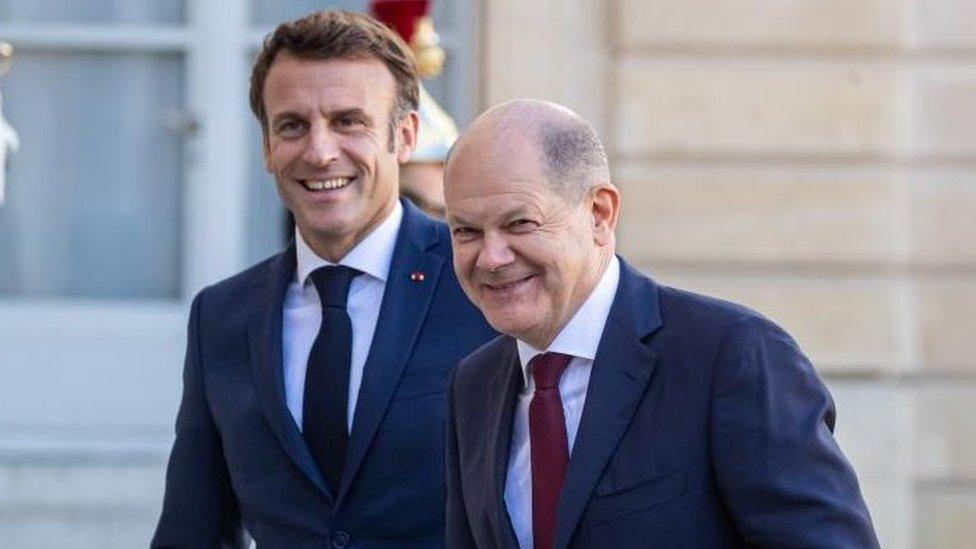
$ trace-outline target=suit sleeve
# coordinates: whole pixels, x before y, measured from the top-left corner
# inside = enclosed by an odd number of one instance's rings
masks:
[[[475,547],[464,502],[458,452],[457,423],[455,415],[454,396],[456,392],[457,377],[460,367],[456,367],[452,373],[450,382],[448,386],[447,403],[446,464],[446,524],[445,538],[446,546],[450,549],[466,549]]]
[[[877,548],[878,543],[853,470],[833,439],[834,407],[831,397],[794,341],[782,330],[765,319],[751,317],[740,320],[728,335],[713,382],[712,423],[712,449],[716,475],[725,502],[748,545],[762,547]]]
[[[244,547],[244,541],[238,505],[232,490],[219,434],[213,420],[207,401],[204,387],[200,339],[201,293],[193,302],[189,319],[188,339],[183,378],[184,384],[182,399],[176,422],[176,439],[171,453],[166,476],[166,487],[162,512],[151,546],[155,548],[183,548]]]

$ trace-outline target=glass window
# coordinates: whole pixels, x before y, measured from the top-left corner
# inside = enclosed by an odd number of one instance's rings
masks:
[[[20,52],[11,71],[3,78],[4,111],[20,137],[20,151],[8,158],[7,201],[0,209],[0,295],[175,298],[179,296],[182,251],[181,216],[183,154],[180,136],[165,128],[165,114],[182,105],[183,65],[180,54],[98,54],[76,55]]]
[[[456,5],[459,3],[455,0],[431,0],[433,1],[431,14],[435,23],[435,29],[454,28],[458,25],[455,19]]]
[[[438,102],[446,112],[451,113],[454,118],[456,123],[459,123],[456,113],[459,112],[458,98],[451,95],[451,87],[458,76],[457,71],[457,64],[452,52],[448,51],[443,68],[441,73],[432,78],[423,79],[423,84],[428,93]]]
[[[185,21],[185,0],[4,0],[0,0],[0,21],[7,23],[116,23],[139,24],[179,24]]]
[[[251,11],[251,20],[252,24],[263,27],[272,27],[283,21],[296,18],[315,10],[336,8],[352,11],[365,12],[369,10],[369,0],[334,0],[326,3],[320,0],[252,0]],[[458,0],[432,0],[432,13],[436,28],[453,26],[455,13],[454,5]]]
[[[362,12],[368,11],[369,5],[368,0],[334,0],[326,2],[319,0],[253,0],[251,7],[251,18],[252,24],[263,27],[272,27],[284,21],[296,18],[313,11],[334,8]]]

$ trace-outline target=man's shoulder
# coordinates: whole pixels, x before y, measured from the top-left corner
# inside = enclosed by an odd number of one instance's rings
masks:
[[[453,251],[451,245],[451,240],[448,226],[442,221],[430,218],[425,219],[429,224],[429,229],[434,236],[432,239],[433,245],[429,250],[442,255],[451,262],[453,255]]]
[[[703,344],[713,336],[717,339],[728,340],[752,339],[763,334],[792,339],[779,325],[761,313],[742,304],[715,297],[664,285],[659,285],[659,296],[665,328],[684,336],[695,338]]]
[[[287,255],[292,253],[289,248],[255,264],[227,278],[207,286],[199,292],[198,299],[217,302],[238,301],[248,293],[255,282],[265,280],[272,275],[275,268],[288,260]]]
[[[632,311],[628,314],[636,315],[644,307],[659,315],[660,320],[665,329],[673,329],[687,326],[699,329],[705,326],[712,327],[745,323],[772,324],[770,320],[758,312],[744,305],[720,298],[664,284],[637,270],[625,262],[621,260],[621,285],[617,292],[624,292],[615,298],[620,311]]]
[[[695,315],[703,319],[717,321],[736,321],[748,318],[764,318],[760,313],[744,305],[721,298],[671,286],[659,284],[659,295],[662,309],[673,314]]]
[[[672,336],[700,339],[704,336],[727,334],[729,330],[744,327],[780,330],[773,322],[760,313],[742,304],[661,283],[636,269],[621,258],[621,281],[615,301],[617,318],[642,317],[653,319],[649,326],[659,326]]]
[[[448,226],[445,222],[431,217],[406,200],[401,200],[404,207],[404,218],[397,238],[401,240],[404,236],[408,239],[420,239],[421,246],[425,251],[438,253],[450,257],[452,253]]]
[[[473,351],[458,363],[454,374],[456,383],[459,389],[468,386],[482,386],[489,376],[497,375],[498,369],[504,367],[504,363],[516,350],[514,338],[504,335],[498,335]]]

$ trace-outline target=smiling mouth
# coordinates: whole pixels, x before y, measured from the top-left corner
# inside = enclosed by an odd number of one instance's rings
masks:
[[[523,278],[509,282],[498,284],[491,284],[485,283],[484,286],[493,291],[503,292],[513,290],[519,287],[536,276],[534,275],[529,275]]]
[[[344,177],[334,177],[323,179],[307,179],[299,180],[302,185],[308,190],[313,192],[320,191],[328,191],[337,190],[346,187],[355,178],[342,176]]]

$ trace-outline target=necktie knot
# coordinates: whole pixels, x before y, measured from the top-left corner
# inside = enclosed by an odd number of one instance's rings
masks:
[[[362,273],[358,270],[342,265],[320,267],[313,271],[310,276],[318,292],[323,308],[330,307],[345,308],[352,279]]]
[[[548,389],[557,387],[561,377],[572,357],[568,355],[560,353],[549,352],[537,355],[530,360],[529,367],[537,389]]]

